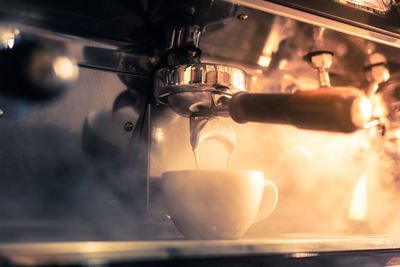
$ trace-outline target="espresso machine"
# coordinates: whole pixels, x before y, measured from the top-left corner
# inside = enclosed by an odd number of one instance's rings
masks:
[[[400,33],[396,25],[400,17],[397,1],[378,0],[374,1],[239,0],[141,1],[29,1],[21,0],[0,2],[0,166],[0,263],[7,265],[75,264],[79,265],[126,264],[203,264],[220,266],[234,263],[293,264],[361,265],[373,261],[379,265],[392,266],[398,264],[400,242],[397,237],[398,177],[397,167],[400,151],[398,75],[400,58],[398,54]],[[267,219],[255,223],[242,238],[235,240],[187,240],[176,228],[162,198],[161,176],[166,170],[205,169],[210,168],[258,170],[276,184],[280,196],[275,209]]]

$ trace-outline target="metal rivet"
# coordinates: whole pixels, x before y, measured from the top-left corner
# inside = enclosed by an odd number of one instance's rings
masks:
[[[249,16],[246,14],[240,14],[236,17],[240,20],[244,20],[248,19]]]
[[[134,126],[135,125],[131,122],[129,121],[125,123],[124,126],[125,131],[129,132],[132,131],[132,130]]]

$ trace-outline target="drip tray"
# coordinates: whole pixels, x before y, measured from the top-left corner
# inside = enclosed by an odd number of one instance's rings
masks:
[[[308,238],[294,235],[293,238],[285,237],[286,238],[266,239],[222,240],[208,241],[174,240],[142,241],[114,242],[90,242],[22,243],[0,244],[0,256],[10,262],[16,264],[67,264],[78,263],[82,264],[124,262],[161,261],[183,259],[193,259],[228,258],[263,256],[269,258],[279,256],[286,258],[302,258],[319,257],[328,253],[342,253],[368,252],[367,256],[378,252],[387,253],[389,249],[394,251],[400,247],[400,237],[384,236],[366,237],[344,236],[338,237],[320,236],[316,238]]]

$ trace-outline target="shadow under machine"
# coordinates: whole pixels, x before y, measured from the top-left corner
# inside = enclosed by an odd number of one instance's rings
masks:
[[[399,111],[400,13],[397,1],[389,0],[362,1],[322,0],[227,1],[217,0],[164,1],[154,0],[132,1],[21,1],[0,1],[0,223],[0,263],[12,264],[183,264],[226,265],[234,263],[360,265],[372,262],[387,266],[399,264],[400,232],[398,228],[400,135]],[[239,239],[231,240],[198,234],[192,236],[211,240],[193,240],[175,227],[163,193],[161,177],[168,170],[233,169],[259,170],[276,186],[279,197],[267,219],[256,222]]]

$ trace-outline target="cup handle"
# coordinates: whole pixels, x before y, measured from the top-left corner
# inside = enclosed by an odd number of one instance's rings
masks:
[[[263,196],[261,202],[260,207],[256,216],[254,223],[262,220],[271,214],[275,208],[278,201],[278,190],[276,186],[271,180],[265,179],[264,182],[264,187]]]

